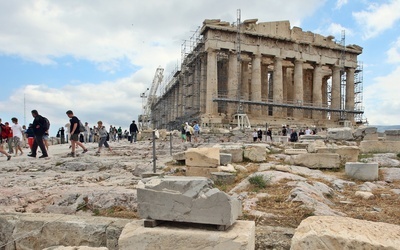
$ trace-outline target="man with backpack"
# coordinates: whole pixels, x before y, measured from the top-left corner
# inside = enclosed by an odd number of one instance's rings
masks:
[[[76,116],[74,116],[73,111],[69,110],[66,113],[67,115],[70,119],[70,133],[71,149],[71,153],[68,154],[68,156],[75,157],[75,151],[76,145],[80,146],[83,150],[83,153],[85,153],[89,150],[79,141],[79,134],[84,131],[84,126]]]
[[[44,116],[39,115],[37,110],[32,110],[31,113],[34,118],[34,120],[32,124],[32,127],[34,135],[34,141],[32,146],[31,153],[27,156],[36,158],[37,150],[38,146],[40,147],[42,154],[43,155],[38,158],[47,158],[48,154],[45,146],[43,141],[43,137],[46,131],[49,130],[49,126],[50,124],[47,118],[42,117]]]

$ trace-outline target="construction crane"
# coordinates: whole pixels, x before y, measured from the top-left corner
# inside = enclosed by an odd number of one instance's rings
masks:
[[[143,112],[138,118],[139,125],[139,129],[143,130],[144,129],[150,129],[151,127],[151,111],[152,107],[156,101],[157,99],[157,91],[163,79],[163,75],[164,69],[159,66],[156,70],[152,83],[149,94],[147,96],[146,93],[149,89],[148,89],[144,92],[139,95],[142,99],[142,106]],[[145,102],[146,97],[147,101]]]

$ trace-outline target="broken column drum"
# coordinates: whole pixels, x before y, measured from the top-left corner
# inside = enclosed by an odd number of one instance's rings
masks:
[[[156,178],[144,180],[144,183],[137,189],[138,203],[138,212],[140,217],[144,219],[198,223],[225,226],[231,226],[241,214],[241,205],[240,201],[213,187],[212,181],[204,177],[165,177],[163,178]]]

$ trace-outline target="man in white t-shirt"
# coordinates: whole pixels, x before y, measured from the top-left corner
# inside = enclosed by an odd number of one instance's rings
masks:
[[[310,129],[307,127],[306,126],[305,135],[311,135],[312,133],[311,129]]]
[[[20,154],[21,156],[23,153],[21,145],[22,145],[23,135],[23,131],[22,127],[18,124],[18,119],[14,117],[11,120],[13,124],[11,127],[13,134],[13,140],[15,148],[15,156],[19,155],[18,154],[18,149],[21,153]]]

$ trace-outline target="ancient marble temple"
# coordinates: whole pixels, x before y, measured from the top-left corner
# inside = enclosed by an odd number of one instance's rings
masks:
[[[362,53],[362,47],[355,45],[344,45],[336,42],[332,36],[327,37],[310,32],[306,32],[296,26],[291,29],[289,21],[267,22],[259,22],[255,19],[245,21],[238,26],[218,20],[205,20],[200,30],[198,38],[194,40],[192,49],[185,54],[181,66],[167,83],[163,94],[152,107],[152,121],[157,128],[175,128],[184,122],[196,120],[203,126],[233,127],[237,124],[238,114],[246,114],[252,125],[279,124],[292,124],[300,126],[312,125],[324,127],[337,126],[343,121],[354,124],[358,122],[357,117],[363,114],[360,97],[359,72],[357,56]]]

